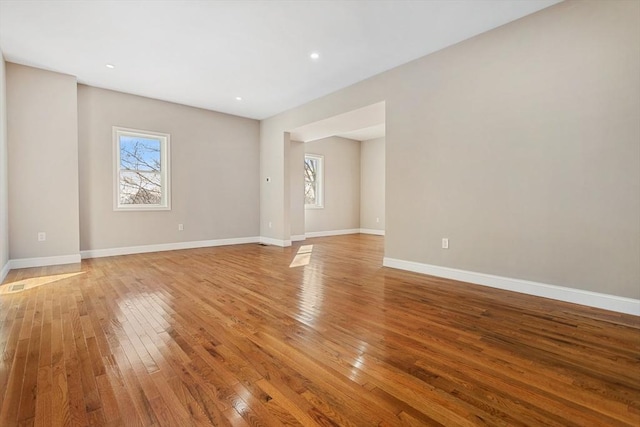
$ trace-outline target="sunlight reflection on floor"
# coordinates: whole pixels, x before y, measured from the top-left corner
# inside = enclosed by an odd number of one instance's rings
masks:
[[[17,293],[38,287],[44,285],[50,284],[67,278],[82,274],[85,272],[75,272],[73,273],[69,273],[37,277],[25,279],[0,285],[0,295]]]
[[[302,245],[299,249],[296,255],[290,265],[290,268],[308,265],[310,263],[313,245]]]

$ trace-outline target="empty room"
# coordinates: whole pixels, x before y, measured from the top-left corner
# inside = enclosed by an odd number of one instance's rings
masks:
[[[0,1],[0,426],[640,426],[640,0],[188,0]]]

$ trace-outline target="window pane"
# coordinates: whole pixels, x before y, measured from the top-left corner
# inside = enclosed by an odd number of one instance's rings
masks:
[[[120,138],[120,169],[125,170],[142,171],[159,172],[161,167],[161,140],[123,135]]]
[[[317,202],[317,182],[318,160],[311,158],[305,158],[305,204],[310,205],[315,205]]]
[[[161,179],[161,174],[154,172],[128,171],[121,171],[120,176],[120,204],[160,204],[162,200]]]

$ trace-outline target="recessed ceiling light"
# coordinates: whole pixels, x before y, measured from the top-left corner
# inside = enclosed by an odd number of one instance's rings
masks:
[[[313,52],[310,54],[310,58],[313,60],[318,60],[320,56],[321,55],[317,52]]]
[[[243,99],[242,97],[238,96],[237,96],[234,98],[238,101],[242,101]]]
[[[110,69],[114,69],[116,67],[112,64],[106,64],[106,67]]]

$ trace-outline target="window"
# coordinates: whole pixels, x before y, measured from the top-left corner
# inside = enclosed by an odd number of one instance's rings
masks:
[[[170,135],[160,133],[113,127],[115,173],[114,192],[114,210],[170,210],[170,190],[169,149]]]
[[[306,154],[304,163],[305,183],[304,189],[305,191],[305,208],[323,208],[323,156],[310,154]]]

